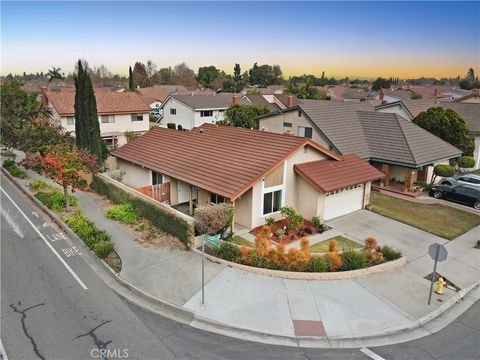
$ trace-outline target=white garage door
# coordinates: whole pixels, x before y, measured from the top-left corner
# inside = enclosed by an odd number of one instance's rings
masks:
[[[336,193],[329,193],[325,198],[324,219],[328,220],[334,218],[350,213],[354,211],[362,209],[364,187],[363,189],[363,184],[352,188],[348,188]]]

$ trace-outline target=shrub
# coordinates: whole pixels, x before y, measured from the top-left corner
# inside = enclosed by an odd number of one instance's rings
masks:
[[[464,168],[473,168],[475,165],[475,160],[473,157],[469,156],[462,156],[458,158],[457,162],[459,167]]]
[[[261,256],[265,256],[268,254],[271,247],[270,242],[265,233],[265,232],[261,231],[263,232],[258,233],[255,239],[255,248],[256,252],[260,254]]]
[[[223,242],[220,247],[216,250],[216,256],[222,259],[229,261],[235,261],[240,255],[240,249],[236,246],[230,243]]]
[[[17,167],[17,166],[14,161],[10,159],[6,159],[3,163],[3,167],[13,176],[18,178],[23,179],[27,176],[25,171]]]
[[[121,168],[117,168],[112,170],[107,174],[111,177],[111,178],[119,182],[122,182],[123,178],[126,173],[125,171],[120,169]]]
[[[138,216],[135,210],[131,204],[117,204],[107,209],[106,214],[107,217],[121,222],[127,224],[132,224],[138,221]]]
[[[110,236],[106,231],[98,229],[90,220],[85,217],[78,211],[75,215],[66,217],[63,219],[75,233],[84,241],[88,248],[94,251],[97,256],[104,259],[113,249],[113,244],[111,243]]]
[[[51,187],[48,184],[41,180],[33,180],[29,182],[28,186],[32,191],[36,191],[46,189]]]
[[[358,252],[352,249],[347,249],[341,254],[342,260],[342,264],[340,270],[342,271],[346,271],[360,269],[367,267],[368,263],[367,257],[366,253]]]
[[[332,239],[331,241],[330,239],[329,246],[329,252],[337,252],[337,244],[336,239]]]
[[[124,134],[126,138],[127,142],[129,142],[137,138],[138,135],[135,132],[131,131],[126,131]]]
[[[103,259],[105,258],[113,251],[114,247],[112,242],[110,241],[101,241],[95,244],[94,243],[93,249],[94,253],[100,258]]]
[[[290,229],[294,230],[298,230],[303,224],[304,220],[303,216],[297,213],[296,210],[292,207],[285,206],[280,209],[281,215],[287,218],[289,225]]]
[[[283,238],[284,234],[284,230],[282,229],[277,229],[274,234],[275,236],[279,238]]]
[[[177,126],[177,130],[182,131],[183,131],[183,128],[181,124],[178,124]]]
[[[341,268],[342,264],[342,259],[340,255],[336,252],[328,252],[324,257],[328,264],[329,271],[336,271]]]
[[[434,166],[434,174],[435,176],[448,177],[454,176],[455,172],[455,170],[452,166],[444,164],[439,164]]]
[[[398,259],[402,256],[401,252],[387,245],[385,245],[383,246],[378,248],[378,251],[382,254],[386,261],[392,261]]]
[[[324,272],[328,271],[329,267],[329,265],[327,261],[324,257],[319,256],[316,256],[312,257],[307,265],[306,270],[308,272]]]
[[[377,240],[373,237],[367,237],[364,242],[365,246],[365,248],[370,250],[378,248],[377,247]]]
[[[323,221],[320,217],[316,216],[313,216],[311,222],[312,220],[313,225],[318,229],[322,225]]]
[[[175,123],[167,123],[167,128],[172,129],[176,129]]]
[[[130,194],[113,184],[109,183],[97,176],[94,176],[91,184],[91,188],[101,194],[106,196],[115,203],[131,203],[139,216],[147,220],[158,229],[177,237],[181,241],[189,248],[193,237],[193,227],[185,220],[163,210],[159,207],[138,197]]]
[[[271,217],[267,217],[265,220],[267,225],[270,226],[271,226],[275,223],[275,219]]]
[[[35,194],[35,197],[46,206],[50,209],[57,211],[61,211],[66,207],[64,195],[62,192],[56,190],[52,192],[39,192]],[[75,206],[78,204],[76,199],[73,195],[69,195],[69,202],[71,206]]]
[[[199,234],[208,234],[210,235],[224,232],[231,224],[233,219],[233,213],[234,209],[232,205],[225,203],[220,203],[222,204],[206,205],[200,206],[196,208],[194,216],[195,226],[196,229]]]
[[[382,254],[383,253],[378,252],[377,249],[377,241],[374,237],[369,237],[365,239],[365,246],[364,251],[367,257],[368,265],[369,266],[371,266],[379,264],[383,262],[384,262],[384,258]]]

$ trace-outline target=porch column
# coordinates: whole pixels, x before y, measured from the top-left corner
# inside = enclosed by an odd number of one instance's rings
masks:
[[[387,164],[382,164],[382,172],[385,174],[384,185],[387,186],[389,185],[389,180],[390,182],[389,175],[389,165]]]
[[[231,202],[234,209],[233,218],[232,216],[231,230],[232,234],[234,232],[235,216],[235,200],[231,201]]]
[[[189,215],[192,216],[193,214],[193,198],[192,200],[193,194],[192,185],[190,185],[189,188]]]

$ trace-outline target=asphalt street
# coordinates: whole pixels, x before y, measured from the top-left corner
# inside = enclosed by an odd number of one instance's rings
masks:
[[[480,306],[478,302],[450,325],[434,335],[407,343],[377,348],[332,350],[328,349],[300,349],[261,344],[238,340],[202,331],[149,312],[121,298],[103,282],[82,258],[83,250],[69,239],[13,185],[2,176],[1,187],[1,275],[1,343],[8,359],[161,359],[378,359],[433,359],[472,360],[480,358]]]

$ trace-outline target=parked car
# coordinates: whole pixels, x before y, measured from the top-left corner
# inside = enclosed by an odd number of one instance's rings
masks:
[[[469,206],[473,206],[476,210],[480,210],[480,189],[471,186],[463,185],[450,186],[446,185],[436,185],[430,190],[429,195],[437,199],[444,199],[448,201],[451,201],[464,204]]]
[[[446,178],[442,179],[440,183],[443,185],[447,185],[451,186],[458,185],[462,185],[462,184],[475,186],[480,187],[480,175],[472,174],[466,174],[466,175],[451,177]]]

